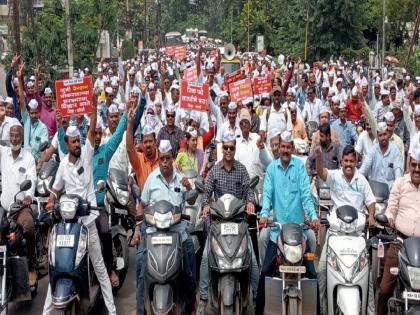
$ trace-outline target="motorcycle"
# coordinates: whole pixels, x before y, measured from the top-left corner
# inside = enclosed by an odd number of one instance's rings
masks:
[[[331,199],[330,187],[323,181],[317,176],[316,171],[312,174],[315,176],[316,196],[318,208],[318,216],[320,219],[321,225],[320,229],[317,234],[317,247],[320,254],[324,245],[328,227],[328,223],[327,216],[330,212],[334,204]]]
[[[165,200],[161,200],[146,208],[144,212],[144,217],[147,224],[155,229],[155,232],[147,233],[145,241],[145,252],[146,252],[144,285],[145,299],[145,307],[148,314],[181,314],[185,298],[182,287],[182,259],[183,255],[182,250],[181,235],[176,232],[169,231],[170,227],[180,223],[182,219],[189,221],[190,217],[181,213],[180,207],[176,206]]]
[[[383,265],[385,256],[390,243],[394,238],[394,236],[391,229],[376,222],[376,227],[372,232],[370,240],[371,248],[371,271],[373,282],[373,289],[376,291],[380,284],[383,272]],[[384,214],[385,210],[387,207],[389,195],[389,186],[385,183],[379,182],[372,180],[368,180],[373,193],[376,199],[376,209],[375,214]]]
[[[247,309],[251,293],[250,288],[251,264],[252,254],[251,250],[252,242],[248,230],[247,216],[244,201],[240,200],[229,194],[225,194],[210,206],[210,215],[212,222],[209,233],[210,243],[209,253],[208,257],[209,261],[210,276],[209,291],[209,305],[220,314],[241,314]],[[254,190],[258,182],[258,176],[250,181],[249,188]]]
[[[106,184],[106,196],[104,202],[105,209],[108,214],[110,228],[111,228],[114,262],[115,260],[115,271],[119,279],[119,284],[117,287],[113,287],[113,293],[117,292],[122,286],[127,274],[129,262],[129,244],[131,240],[128,237],[128,231],[130,230],[134,232],[130,234],[134,235],[135,219],[129,214],[128,209],[129,196],[128,179],[126,175],[123,171],[115,169],[110,169],[108,178]]]
[[[309,261],[314,261],[314,253],[306,253],[306,240],[303,234],[303,230],[310,228],[305,224],[294,224],[296,223],[281,224],[277,222],[269,223],[270,228],[280,228],[281,232],[277,239],[278,255],[276,260],[277,274],[281,279],[281,294],[280,298],[276,296],[273,303],[269,302],[266,306],[266,312],[270,313],[277,313],[281,308],[281,314],[288,315],[303,315],[316,314],[316,309],[312,306],[317,303],[317,292],[316,279],[303,279],[303,276],[306,272],[306,268],[303,264],[304,256]],[[266,285],[270,286],[274,284],[272,279],[266,277]],[[272,301],[273,299],[265,297],[267,301]],[[268,290],[271,292],[278,292],[278,290]],[[306,285],[310,283],[315,283],[315,285]]]
[[[49,276],[49,285],[51,286],[52,300],[54,307],[60,314],[88,314],[95,304],[101,293],[99,284],[94,272],[88,253],[89,232],[87,227],[83,223],[78,221],[81,217],[88,216],[92,210],[102,211],[100,207],[94,207],[77,195],[69,195],[62,195],[54,211],[54,215],[58,222],[53,227],[50,234],[49,245]]]
[[[37,291],[37,282],[34,287],[30,287],[28,275],[29,271],[27,257],[26,240],[21,229],[14,220],[8,218],[8,213],[2,208],[0,208],[0,285],[1,283],[0,292],[1,294],[0,315],[7,315],[8,311],[8,304],[12,301],[18,302],[31,300]],[[15,203],[10,206],[9,210],[9,214],[22,209],[22,202],[16,199],[17,195],[31,188],[31,180],[24,180],[20,186],[20,190],[14,197]]]
[[[413,315],[420,314],[420,237],[411,237],[403,238],[395,233],[394,238],[391,242],[395,242],[401,244],[401,248],[398,255],[399,261],[398,267],[394,267],[390,269],[391,274],[398,275],[397,285],[395,291],[395,297],[389,299],[388,304],[389,310],[394,303],[394,311],[390,314],[396,314]],[[388,225],[388,218],[383,214],[376,215],[376,220],[383,225]]]
[[[335,314],[354,315],[359,314],[366,315],[367,305],[369,274],[369,266],[367,244],[364,231],[365,230],[366,216],[362,213],[358,212],[355,208],[349,205],[339,207],[328,215],[328,219],[330,226],[330,235],[327,242],[327,280],[328,314],[331,315]]]

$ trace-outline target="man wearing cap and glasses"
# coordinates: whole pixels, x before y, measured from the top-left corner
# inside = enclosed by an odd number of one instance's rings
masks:
[[[227,117],[228,115],[228,120],[224,122],[220,128],[218,128],[216,138],[217,143],[221,143],[223,138],[224,134],[229,133],[234,134],[238,139],[241,135],[241,131],[239,126],[238,109],[237,104],[234,102],[230,102],[228,106],[228,110]]]
[[[180,206],[183,201],[183,194],[192,188],[187,178],[181,177],[181,173],[177,173],[173,165],[173,160],[172,149],[170,141],[165,139],[160,141],[159,146],[159,167],[152,171],[145,182],[141,197],[141,203],[137,210],[136,221],[137,228],[134,237],[136,244],[140,244],[137,251],[136,262],[136,266],[137,287],[136,291],[137,305],[137,315],[144,314],[144,284],[143,280],[144,274],[144,268],[142,268],[144,256],[144,241],[140,242],[141,238],[140,233],[144,239],[146,233],[153,232],[154,228],[149,227],[141,218],[144,214],[144,209],[161,200],[166,200],[176,206]],[[183,268],[186,303],[185,307],[185,311],[188,315],[193,312],[195,304],[195,297],[194,293],[195,287],[195,261],[194,246],[191,237],[186,231],[186,222],[182,221],[169,229],[172,231],[180,233],[182,241],[183,251]]]
[[[339,137],[341,146],[344,148],[347,145],[352,145],[357,142],[358,136],[356,129],[354,124],[346,119],[347,115],[347,108],[344,103],[340,103],[339,110],[339,119],[333,122],[331,126],[337,133]]]
[[[39,104],[38,108],[40,113],[40,120],[47,126],[49,138],[53,137],[57,130],[56,115],[56,109],[53,105],[53,93],[51,89],[52,88],[46,87],[44,91],[44,94],[42,100]]]
[[[382,90],[381,93],[381,101],[378,102],[375,106],[374,111],[375,117],[377,122],[383,121],[384,116],[387,112],[391,110],[390,93],[388,90]]]
[[[399,236],[404,239],[411,236],[420,237],[420,229],[418,223],[420,219],[420,214],[418,205],[420,201],[420,148],[417,148],[411,155],[409,167],[409,173],[397,179],[392,188],[385,213],[389,221],[391,227],[395,228]],[[388,315],[388,299],[392,297],[398,276],[391,274],[391,267],[398,267],[398,254],[401,247],[400,243],[393,243],[388,250],[385,260],[384,272],[379,289],[377,305],[377,315]]]
[[[394,143],[390,143],[389,131],[385,122],[379,122],[377,130],[377,141],[373,146],[373,147],[363,159],[363,163],[359,171],[363,175],[371,180],[387,183],[390,189],[391,189],[395,180],[403,175],[404,163],[398,148]]]
[[[266,227],[268,222],[269,209],[273,208],[275,220],[281,224],[290,223],[294,223],[299,224],[304,223],[304,216],[307,215],[311,221],[311,227],[315,229],[319,229],[320,224],[315,211],[315,205],[312,198],[309,180],[306,173],[304,164],[297,158],[292,155],[294,148],[293,139],[290,131],[284,131],[280,136],[280,149],[279,147],[280,158],[271,163],[267,169],[264,182],[263,195],[263,204],[261,215],[260,224]],[[258,293],[256,301],[256,309],[255,314],[260,315],[264,314],[265,298],[265,277],[270,275],[271,268],[277,254],[277,238],[280,232],[278,228],[271,228],[270,239],[267,247],[258,287]],[[314,253],[315,248],[314,237],[312,230],[304,230],[304,234],[309,243],[308,249]],[[304,257],[304,263],[307,269],[307,274],[309,278],[316,279],[316,272],[313,263],[308,261]]]
[[[308,90],[307,98],[303,109],[301,114],[302,118],[305,122],[308,121],[314,121],[318,123],[319,123],[319,118],[318,118],[322,105],[321,100],[316,97],[316,91],[314,87],[309,87]]]
[[[158,147],[161,140],[168,140],[171,145],[171,150],[173,158],[175,158],[178,152],[181,141],[184,139],[184,132],[180,128],[175,125],[176,113],[176,109],[174,105],[169,105],[166,110],[166,125],[161,128],[157,136]]]
[[[203,216],[207,217],[210,213],[210,201],[212,197],[216,200],[226,194],[230,194],[241,200],[246,200],[246,210],[248,214],[254,214],[255,208],[253,191],[249,188],[250,178],[244,165],[235,159],[236,147],[236,143],[237,139],[233,133],[226,131],[222,138],[223,157],[222,161],[218,162],[210,171],[205,186],[205,190],[202,201],[203,207]],[[209,238],[207,238],[200,267],[200,278],[199,285],[200,303],[196,314],[203,314],[208,298],[208,282],[209,278],[208,267],[208,262]],[[251,248],[252,253],[251,270],[251,285],[254,299],[256,296],[258,281],[258,265],[252,245]]]
[[[81,147],[80,132],[76,126],[69,126],[66,130],[66,134],[65,139],[69,154],[61,160],[46,208],[48,211],[52,211],[56,200],[57,201],[62,190],[69,194],[75,194],[88,201],[93,206],[97,205],[95,195],[93,162],[95,151],[95,134],[97,123],[97,103],[98,97],[96,92],[94,92],[92,102],[92,112],[90,115],[90,125],[85,146]],[[89,256],[99,282],[106,306],[110,315],[117,315],[114,303],[111,284],[104,262],[101,250],[101,245],[95,221],[98,216],[97,211],[91,211],[90,215],[82,218],[83,224],[89,228]],[[51,290],[51,286],[49,285],[44,307],[43,315],[47,315],[52,314],[54,308],[52,303]]]

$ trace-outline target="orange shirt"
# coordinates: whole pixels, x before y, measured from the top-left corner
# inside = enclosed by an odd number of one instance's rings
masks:
[[[138,158],[133,161],[130,161],[133,169],[136,174],[137,178],[138,184],[142,191],[147,178],[151,172],[159,166],[159,159],[157,149],[156,150],[153,160],[151,160],[147,159],[145,154],[141,152],[136,152]]]

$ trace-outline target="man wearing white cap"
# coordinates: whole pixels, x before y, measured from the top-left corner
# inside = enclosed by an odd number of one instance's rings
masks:
[[[395,228],[399,236],[404,239],[408,237],[420,237],[420,231],[418,223],[420,219],[419,205],[420,197],[420,148],[418,148],[410,155],[409,173],[396,180],[392,188],[385,213],[389,221],[391,227]],[[393,295],[398,276],[391,274],[390,270],[394,267],[398,267],[398,258],[401,247],[401,243],[392,243],[387,251],[385,262],[384,271],[378,294],[377,311],[378,315],[388,315],[388,301]]]
[[[184,139],[184,132],[180,128],[175,125],[176,109],[173,105],[169,105],[166,110],[166,125],[161,128],[157,136],[158,146],[161,140],[169,140],[171,144],[171,150],[174,158],[175,158],[179,149],[180,142]]]
[[[107,115],[108,109],[113,103],[114,96],[112,87],[106,87],[105,90],[105,101],[101,104],[100,105],[98,112],[98,114],[101,118],[101,123],[105,126],[106,126],[107,120]]]
[[[98,67],[97,72],[98,76],[94,84],[94,88],[97,89],[103,90],[104,88],[104,76],[102,67]]]
[[[292,130],[291,130],[293,138],[296,140],[299,139],[304,141],[307,146],[308,142],[308,138],[304,123],[300,117],[298,117],[298,108],[296,103],[292,101],[289,105],[289,110],[291,118],[292,126]]]
[[[251,117],[248,110],[246,108],[242,108],[239,114],[239,121],[241,132],[241,137],[237,138],[236,143],[236,148],[235,159],[241,162],[246,168],[250,178],[257,176],[262,180],[264,174],[261,165],[259,158],[259,150],[257,146],[257,142],[260,136],[256,133],[251,132]]]
[[[12,118],[14,117],[14,102],[13,98],[9,97],[6,97],[4,103],[5,103],[6,111],[6,116]],[[19,113],[20,113],[20,109],[19,108]],[[20,114],[19,115],[20,118]]]
[[[390,102],[390,92],[387,90],[382,90],[381,93],[381,101],[376,104],[374,110],[375,117],[377,122],[379,122],[383,121],[385,113],[391,110]]]
[[[96,206],[93,171],[93,160],[95,151],[94,147],[95,143],[95,131],[97,123],[97,96],[95,92],[92,101],[92,112],[90,115],[90,125],[85,146],[81,147],[80,132],[76,126],[69,126],[66,130],[66,144],[68,148],[69,154],[62,159],[59,166],[46,209],[51,211],[61,192],[64,191],[68,194],[74,194],[79,196],[89,202],[92,206]],[[105,304],[110,315],[117,315],[114,303],[111,284],[104,262],[101,251],[101,246],[95,221],[99,214],[95,211],[91,211],[91,215],[82,218],[83,223],[89,230],[88,253],[100,285]],[[51,292],[51,286],[49,285],[43,312],[43,315],[47,315],[52,314],[54,308],[52,303]]]
[[[289,111],[286,105],[284,108],[281,103],[281,92],[280,87],[276,86],[273,90],[273,102],[270,108],[265,109],[261,117],[260,122],[260,134],[265,141],[266,136],[272,129],[277,128],[281,132],[285,130],[292,130],[292,125]]]
[[[369,103],[370,108],[373,110],[378,102],[381,101],[381,89],[380,82],[375,80],[375,81],[373,84],[373,94],[371,90],[370,92]]]
[[[51,89],[52,88],[46,87],[44,91],[44,94],[41,103],[38,104],[38,108],[40,112],[40,120],[47,126],[49,138],[53,137],[57,130],[56,115],[56,109],[53,105],[53,93]]]
[[[341,102],[345,102],[347,99],[347,94],[344,88],[343,87],[343,80],[341,77],[336,80],[336,95],[340,100]]]
[[[278,129],[274,128],[268,133],[267,138],[269,142],[270,148],[269,150],[264,144],[264,141],[261,140],[261,137],[257,142],[257,144],[260,150],[259,157],[261,162],[264,169],[265,170],[272,161],[277,159],[279,158],[279,154],[280,132]],[[261,260],[263,260],[263,256]]]
[[[359,94],[358,89],[356,86],[352,88],[351,93],[351,98],[346,101],[347,113],[347,119],[352,122],[355,123],[359,122],[364,112],[363,107],[362,100],[359,99]]]
[[[239,119],[237,114],[238,112],[237,104],[233,102],[230,102],[228,106],[228,110],[227,117],[228,115],[228,120],[224,122],[220,128],[218,128],[216,137],[216,141],[221,144],[223,136],[223,135],[229,132],[233,134],[238,138],[241,136],[241,131],[239,125]]]
[[[322,106],[327,106],[328,104],[328,95],[330,87],[329,86],[328,82],[324,82],[322,85],[321,90],[321,98],[320,98]]]
[[[138,86],[135,82],[136,70],[133,68],[128,69],[128,63],[125,67],[124,77],[123,84],[125,92],[125,99],[128,100],[129,100],[133,90],[137,88],[138,90]],[[128,82],[127,80],[128,78]]]
[[[314,87],[309,87],[308,90],[308,96],[301,114],[302,118],[305,122],[308,121],[314,121],[318,123],[319,123],[319,119],[318,119],[320,111],[322,107],[322,105],[321,100],[316,97],[316,91]]]
[[[417,89],[413,94],[413,104],[410,105],[406,103],[403,107],[403,116],[408,130],[410,134],[410,138],[412,138],[416,133],[416,132],[420,131],[420,89]]]
[[[397,100],[397,101],[391,103],[391,112],[395,118],[394,123],[395,127],[394,128],[394,133],[399,136],[402,140],[404,144],[404,148],[407,152],[409,147],[410,141],[410,135],[409,131],[405,122],[403,113],[401,109],[403,105],[403,101],[398,99]]]
[[[311,221],[312,228],[319,229],[320,225],[315,209],[315,205],[312,198],[310,184],[306,172],[304,164],[296,157],[292,156],[294,149],[294,145],[292,135],[289,131],[284,131],[280,137],[280,158],[269,165],[266,172],[263,189],[263,203],[261,214],[260,224],[266,227],[268,215],[271,208],[273,209],[275,221],[282,224],[291,223],[304,223],[304,216],[307,215]],[[270,275],[277,252],[277,239],[280,232],[279,229],[272,229],[263,264],[260,276],[256,301],[256,314],[263,314],[265,302],[265,277]],[[313,262],[308,261],[304,257],[304,264],[307,270],[306,275],[312,279],[316,279],[317,277]],[[304,230],[304,235],[310,243],[313,238],[312,230]],[[309,244],[308,251],[315,251],[314,244]]]
[[[35,99],[31,99],[28,104],[29,110],[29,114],[27,110],[22,87],[19,84],[19,100],[22,117],[24,128],[24,146],[26,149],[30,149],[36,161],[40,158],[40,153],[39,148],[41,144],[48,141],[48,130],[46,126],[39,119],[38,103]]]
[[[8,141],[11,147],[5,146],[0,146],[0,168],[2,176],[2,181],[1,186],[2,190],[1,199],[1,207],[5,209],[11,219],[15,220],[17,224],[23,231],[26,242],[25,246],[28,252],[29,284],[32,287],[36,285],[37,275],[36,270],[35,235],[35,231],[32,211],[30,207],[35,192],[36,180],[36,176],[35,161],[32,155],[29,151],[22,149],[22,144],[24,136],[22,127],[17,119],[13,118],[10,123],[10,137]],[[17,200],[22,200],[22,209],[11,214],[9,207],[16,201],[14,197],[20,190],[20,184],[25,180],[31,180],[31,185],[30,189],[17,195]]]
[[[181,176],[174,168],[172,150],[170,141],[165,139],[160,141],[159,146],[159,167],[152,171],[145,182],[141,197],[141,202],[140,206],[137,210],[136,221],[137,223],[136,234],[144,237],[146,233],[146,225],[143,221],[144,211],[145,208],[154,204],[159,201],[165,200],[176,206],[180,206],[183,201],[183,193],[192,188],[187,178]],[[194,293],[195,289],[195,260],[194,247],[191,237],[186,230],[186,222],[183,221],[171,227],[170,231],[179,233],[181,237],[183,250],[183,286],[186,299],[185,312],[189,315],[194,309],[195,301],[195,297]],[[143,285],[144,267],[144,241],[141,242],[137,252],[137,314],[143,314],[144,310],[144,289]]]
[[[358,137],[358,139],[355,145],[355,149],[358,154],[358,160],[362,160],[364,156],[366,156],[373,146],[375,140],[375,136],[368,120],[365,124],[365,130],[360,133]],[[376,121],[375,124],[376,126]]]
[[[363,163],[359,171],[362,174],[371,180],[387,183],[390,189],[391,189],[395,180],[403,175],[404,163],[401,154],[398,149],[397,146],[389,141],[389,134],[386,122],[381,122],[378,124],[377,133],[378,140],[374,145],[367,155],[363,159]]]
[[[386,123],[389,136],[389,142],[395,144],[399,151],[401,155],[401,157],[404,163],[405,151],[405,147],[403,141],[395,132],[395,117],[391,111],[387,112],[384,116],[384,122]]]

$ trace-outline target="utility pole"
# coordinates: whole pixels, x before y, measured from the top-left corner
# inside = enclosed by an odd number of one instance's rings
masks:
[[[308,31],[309,17],[309,13],[307,9],[306,14],[306,18],[305,33],[305,37],[304,54],[304,59],[306,62],[307,58],[307,54],[308,38]]]
[[[230,19],[230,43],[232,43],[233,37],[232,35],[233,31],[232,22],[233,24],[233,11],[231,6]]]
[[[73,55],[72,34],[71,29],[70,10],[70,6],[69,1],[71,0],[64,0],[65,12],[65,18],[67,33],[67,44],[68,58],[69,78],[73,77]]]
[[[20,30],[20,25],[19,6],[19,0],[13,0],[13,16],[14,36],[16,53],[20,54],[21,52]]]
[[[383,13],[382,38],[382,76],[384,80],[384,69],[385,51],[385,43],[386,33],[385,35],[386,29],[385,31],[387,21],[386,12],[386,0],[383,0]]]
[[[144,40],[144,47],[147,47],[148,38],[148,34],[147,17],[147,0],[144,0],[144,11],[145,17],[144,24],[145,22],[144,29],[144,35],[145,33]]]
[[[407,67],[410,62],[411,56],[413,52],[414,47],[417,42],[419,33],[420,21],[420,6],[417,7],[417,12],[415,26],[414,25],[413,35],[410,44],[410,46],[406,61],[405,66],[406,69]]]

